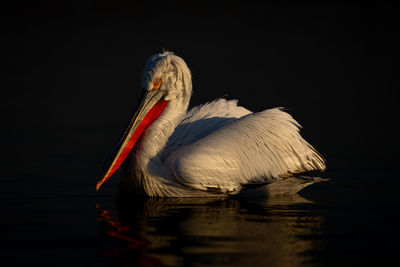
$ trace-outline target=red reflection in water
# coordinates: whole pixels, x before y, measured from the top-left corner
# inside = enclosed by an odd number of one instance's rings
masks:
[[[133,264],[136,266],[160,266],[163,264],[156,258],[146,255],[146,248],[150,245],[149,241],[139,238],[132,227],[124,225],[118,221],[115,217],[111,215],[111,211],[101,208],[99,204],[96,204],[97,216],[96,221],[102,222],[107,229],[104,233],[106,236],[123,241],[122,242],[122,246],[117,248],[111,248],[102,252],[102,256],[109,257],[123,261],[123,266],[129,266]]]

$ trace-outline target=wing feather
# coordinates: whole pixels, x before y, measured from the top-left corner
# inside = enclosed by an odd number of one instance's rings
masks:
[[[243,116],[250,114],[251,112],[243,107],[237,105],[238,100],[232,100],[218,99],[190,109],[182,121],[175,130],[172,136],[168,140],[161,156],[164,160],[174,154],[178,150],[191,144],[199,140],[216,131],[225,125]]]
[[[234,193],[239,191],[242,185],[249,184],[262,184],[282,179],[292,174],[312,170],[325,170],[325,162],[321,155],[299,135],[299,129],[300,125],[287,113],[280,108],[274,108],[262,112],[249,114],[225,125],[217,130],[185,148],[172,160],[171,165],[173,172],[177,179],[187,186],[202,190],[217,189],[224,193]]]

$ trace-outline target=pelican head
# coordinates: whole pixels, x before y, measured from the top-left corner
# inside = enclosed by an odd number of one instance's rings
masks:
[[[170,116],[167,121],[179,120],[186,112],[189,102],[192,90],[191,73],[184,60],[170,52],[165,52],[151,56],[146,62],[142,78],[142,95],[135,112],[131,117],[119,141],[110,154],[105,164],[102,177],[96,186],[97,191],[104,182],[108,180],[111,176],[121,165],[129,154],[144,131],[160,117]],[[172,134],[173,129],[170,129]]]
[[[192,89],[191,76],[190,71],[183,59],[175,55],[171,52],[166,52],[154,55],[148,58],[146,62],[142,77],[142,86],[145,91],[153,91],[156,89],[166,95],[164,100],[169,101],[179,98],[184,98],[191,95]]]

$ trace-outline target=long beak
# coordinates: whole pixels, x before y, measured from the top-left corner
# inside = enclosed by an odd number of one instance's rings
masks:
[[[154,120],[160,116],[168,101],[164,99],[165,95],[165,91],[157,90],[153,90],[149,91],[145,91],[141,98],[136,111],[130,119],[118,143],[114,147],[105,163],[102,178],[97,182],[96,189],[98,191],[102,184],[109,179],[112,175],[121,165],[129,154],[132,149],[143,132]]]

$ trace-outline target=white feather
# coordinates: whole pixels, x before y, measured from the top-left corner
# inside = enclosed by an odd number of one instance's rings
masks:
[[[278,108],[247,115],[228,124],[181,151],[172,163],[172,168],[177,179],[189,187],[204,190],[211,188],[217,188],[224,193],[236,193],[241,190],[241,185],[252,184],[264,184],[283,179],[293,174],[311,170],[323,170],[325,166],[322,157],[299,134],[298,130],[299,124],[287,113]]]

